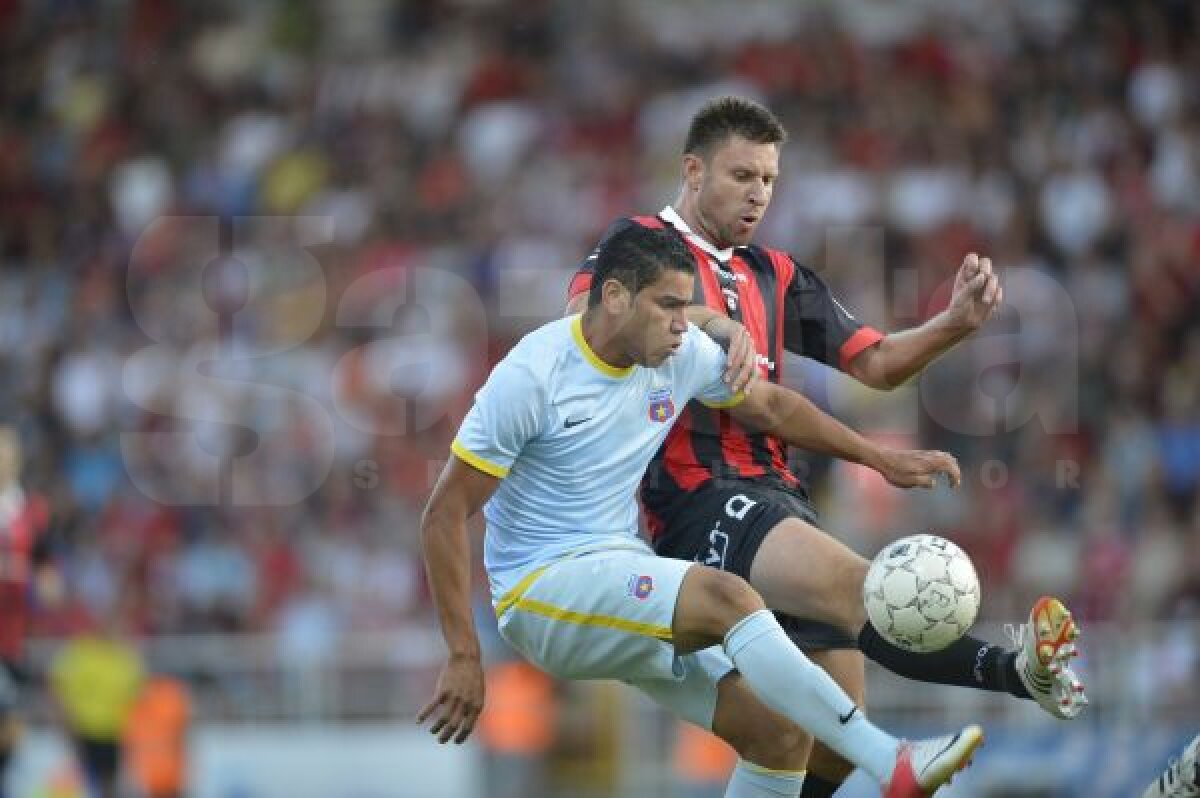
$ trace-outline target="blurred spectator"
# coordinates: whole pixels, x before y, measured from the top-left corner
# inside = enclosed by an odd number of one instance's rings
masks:
[[[737,753],[723,741],[707,730],[685,721],[680,721],[675,724],[676,735],[672,761],[677,798],[717,798],[725,794],[725,788],[737,762]]]
[[[118,607],[114,607],[106,621],[96,624],[92,630],[69,641],[55,658],[48,681],[66,734],[73,746],[78,762],[86,777],[89,794],[95,798],[117,798],[122,771],[122,738],[130,712],[142,687],[143,667],[140,656],[125,637],[123,629],[125,622]]]
[[[479,720],[479,735],[488,757],[486,774],[488,795],[498,798],[518,798],[545,794],[547,755],[555,738],[558,701],[554,679],[517,657],[490,664],[486,676],[488,700]]]
[[[181,798],[185,794],[188,777],[188,730],[191,719],[191,708],[187,685],[178,679],[162,674],[155,674],[144,683],[127,719],[123,741],[124,754],[129,766],[131,779],[141,798]]]

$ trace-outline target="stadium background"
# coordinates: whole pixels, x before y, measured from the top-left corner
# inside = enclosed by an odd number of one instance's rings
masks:
[[[50,662],[57,644],[115,614],[152,667],[187,677],[197,708],[196,795],[490,795],[484,750],[441,752],[410,730],[412,714],[431,686],[440,649],[419,563],[417,517],[457,422],[489,366],[521,333],[562,312],[567,278],[612,217],[656,210],[674,197],[680,143],[691,110],[718,92],[743,92],[767,102],[790,130],[780,184],[760,237],[816,267],[852,309],[884,330],[913,325],[937,310],[964,251],[990,253],[1004,279],[1007,310],[913,385],[880,396],[795,360],[788,378],[849,423],[893,440],[947,448],[963,461],[963,489],[907,496],[840,464],[806,461],[827,526],[867,555],[896,534],[924,529],[952,536],[974,556],[984,583],[983,627],[996,635],[1043,591],[1064,596],[1083,621],[1093,710],[1072,726],[969,692],[916,688],[872,670],[871,706],[884,723],[908,728],[981,717],[992,737],[962,795],[1129,795],[1200,717],[1200,167],[1200,43],[1191,2],[653,2],[204,2],[6,0],[0,7],[0,415],[21,433],[26,488],[49,497],[66,599],[35,611],[34,666]],[[669,764],[674,728],[629,694],[599,685],[562,688],[547,757],[545,795],[680,795]],[[30,690],[34,728],[14,776],[25,791],[62,776],[42,688]],[[210,750],[240,733],[266,748],[233,764]]]

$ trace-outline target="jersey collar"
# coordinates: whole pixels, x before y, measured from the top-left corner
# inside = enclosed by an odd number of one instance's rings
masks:
[[[614,378],[625,378],[632,373],[634,366],[622,368],[612,366],[599,357],[589,345],[583,333],[582,326],[582,314],[575,316],[571,323],[571,330],[573,339],[586,360],[603,375]]]
[[[708,240],[694,232],[671,205],[667,205],[659,214],[660,218],[670,224],[685,237],[688,241],[708,254],[722,264],[727,263],[733,258],[735,248],[731,247],[720,250],[716,249]]]

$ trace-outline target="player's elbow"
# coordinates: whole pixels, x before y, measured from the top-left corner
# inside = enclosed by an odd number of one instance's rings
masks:
[[[778,428],[783,422],[786,416],[782,401],[783,392],[768,383],[756,387],[754,392],[735,408],[735,416],[740,423],[762,432],[770,432]]]
[[[879,345],[866,349],[850,361],[848,373],[862,384],[879,391],[891,391],[898,387],[904,380],[892,378],[888,354],[885,348],[887,341],[886,337]]]
[[[423,541],[428,545],[428,541],[443,534],[445,530],[453,527],[461,513],[456,513],[451,502],[443,495],[435,495],[428,503],[421,517],[421,532]]]
[[[883,369],[867,371],[859,380],[865,385],[876,390],[889,392],[899,387],[901,381],[889,379]]]

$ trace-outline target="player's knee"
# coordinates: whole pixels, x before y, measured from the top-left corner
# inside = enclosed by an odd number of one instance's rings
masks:
[[[737,623],[748,615],[765,607],[762,598],[746,581],[737,576],[711,568],[697,565],[689,569],[677,600],[673,628],[676,650],[686,652],[720,643],[723,638]]]
[[[863,587],[870,562],[855,554],[836,564],[839,577],[835,583],[840,586],[837,613],[841,620],[841,624],[850,635],[856,636],[866,622],[867,616],[863,598]]]
[[[722,627],[731,627],[745,616],[762,609],[766,606],[761,597],[747,581],[734,574],[707,567],[703,569],[702,588],[715,611],[722,619]]]
[[[772,721],[755,725],[739,740],[730,742],[741,758],[758,766],[775,770],[803,770],[807,768],[813,739],[810,735],[792,723],[776,717]]]

